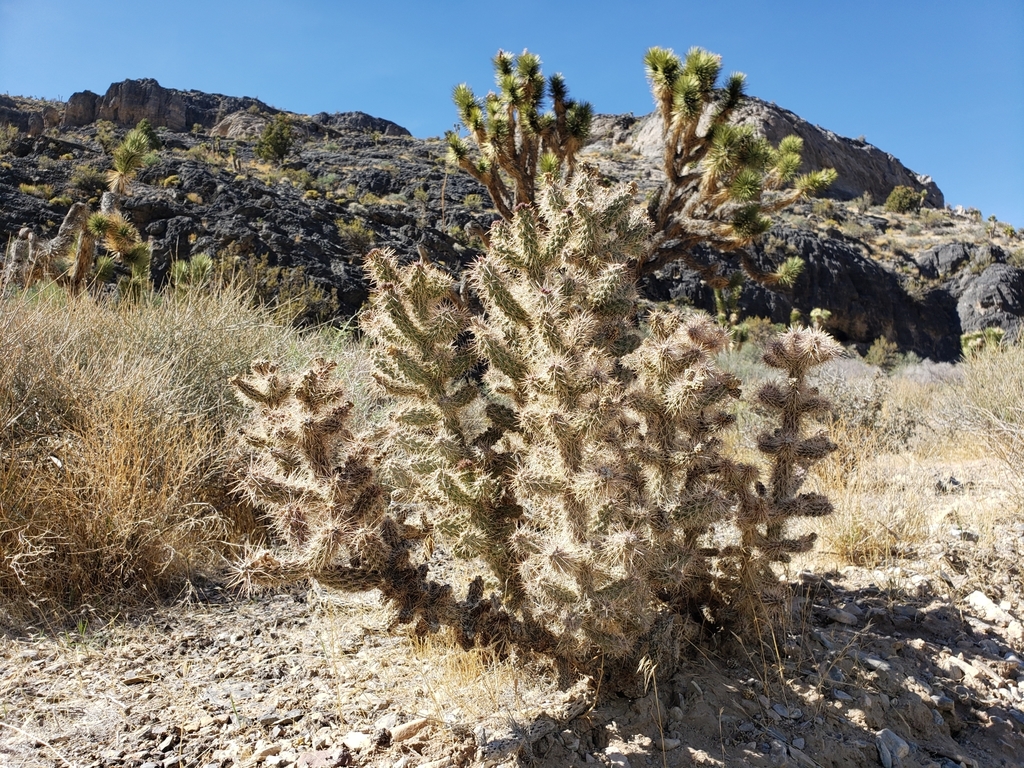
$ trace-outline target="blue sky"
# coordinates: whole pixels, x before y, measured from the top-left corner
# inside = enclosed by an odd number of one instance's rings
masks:
[[[482,93],[492,86],[490,59],[499,48],[519,52],[526,48],[542,56],[546,73],[562,71],[574,96],[590,101],[598,112],[646,114],[652,107],[642,65],[643,52],[652,45],[674,48],[680,55],[695,44],[723,55],[724,69],[748,74],[748,93],[776,103],[842,135],[866,138],[917,172],[932,175],[951,205],[975,206],[1017,226],[1024,226],[1024,4],[1021,0],[921,1],[748,0],[566,3],[525,0],[504,3],[317,0],[177,0],[173,2],[38,0],[0,0],[0,93],[67,99],[76,90],[104,92],[112,81],[154,76],[163,86],[256,97],[280,109],[306,113],[360,110],[398,122],[418,137],[440,135],[456,121],[449,91],[463,80]]]

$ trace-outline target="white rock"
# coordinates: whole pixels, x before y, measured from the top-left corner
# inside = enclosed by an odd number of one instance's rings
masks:
[[[373,737],[369,734],[356,731],[352,731],[342,738],[342,743],[351,750],[356,751],[363,751],[372,747],[373,741]]]
[[[1014,620],[1013,616],[1002,609],[982,592],[977,590],[967,596],[966,601],[968,605],[978,613],[979,617],[985,620],[1004,627],[1008,627]]]
[[[391,729],[392,742],[400,742],[406,740],[414,736],[431,721],[427,718],[421,718],[412,720],[397,726]]]

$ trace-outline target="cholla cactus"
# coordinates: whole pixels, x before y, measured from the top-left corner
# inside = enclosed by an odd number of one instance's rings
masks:
[[[381,448],[366,435],[354,435],[348,426],[352,404],[344,399],[344,390],[330,380],[336,364],[317,359],[303,375],[287,375],[267,361],[254,362],[250,376],[235,376],[230,380],[240,397],[256,407],[254,423],[242,433],[253,455],[240,485],[255,505],[267,512],[285,546],[285,555],[262,551],[251,552],[237,567],[241,582],[278,585],[312,577],[325,586],[344,591],[380,590],[386,603],[394,609],[394,625],[413,623],[420,634],[443,625],[454,627],[462,644],[521,642],[522,627],[493,602],[484,599],[481,579],[471,582],[466,599],[457,602],[450,587],[429,580],[427,565],[413,561],[430,525],[409,522],[402,507],[390,506],[376,473]]]
[[[716,367],[714,356],[728,344],[728,333],[706,316],[656,310],[646,320],[646,338],[637,324],[637,296],[631,264],[642,254],[651,228],[628,187],[601,191],[590,176],[581,173],[568,186],[546,185],[534,208],[525,208],[493,230],[490,251],[472,268],[469,276],[484,313],[470,321],[452,290],[452,280],[423,262],[401,269],[392,255],[376,252],[368,259],[375,286],[364,328],[376,343],[380,383],[399,400],[389,455],[405,467],[391,473],[407,501],[436,509],[439,530],[452,533],[464,553],[483,556],[498,576],[508,603],[554,643],[558,656],[579,662],[596,652],[625,658],[665,614],[737,609],[745,596],[768,592],[768,572],[761,567],[796,547],[783,537],[785,517],[823,511],[793,493],[805,462],[782,451],[772,478],[771,520],[754,515],[758,470],[723,457],[719,433],[734,421],[720,406],[739,393],[739,381]],[[794,440],[808,404],[800,401],[794,418],[784,402],[784,436]],[[468,374],[474,362],[466,329],[485,368],[479,381]],[[719,535],[732,523],[734,543],[723,547]],[[781,481],[784,466],[795,476]],[[792,385],[804,393],[803,379]]]
[[[802,419],[827,405],[805,382],[806,370],[834,356],[839,348],[820,330],[794,330],[770,344],[765,360],[785,372],[787,380],[762,387],[759,400],[780,415],[780,427],[758,441],[771,463],[765,486],[757,468],[724,455],[722,434],[735,420],[723,407],[739,395],[739,381],[715,364],[729,334],[705,315],[656,309],[641,320],[632,265],[646,247],[651,225],[629,186],[601,190],[589,174],[578,174],[570,183],[545,185],[537,202],[494,228],[489,252],[470,269],[469,282],[483,311],[469,312],[451,277],[422,260],[403,267],[393,253],[377,250],[367,257],[374,292],[362,325],[373,345],[377,382],[397,402],[390,421],[372,438],[347,435],[340,393],[323,383],[328,364],[319,363],[300,380],[260,363],[253,378],[233,380],[244,396],[259,404],[265,426],[249,438],[264,454],[245,484],[273,513],[294,554],[283,560],[264,555],[248,563],[254,578],[272,580],[307,573],[331,586],[380,589],[412,618],[462,627],[464,643],[481,637],[523,643],[580,666],[599,653],[634,671],[636,658],[671,644],[677,615],[723,620],[738,613],[774,621],[783,596],[770,566],[811,545],[813,537],[787,538],[790,518],[826,514],[831,508],[824,497],[798,492],[808,466],[834,448],[824,435],[805,436]],[[425,586],[426,564],[414,567],[409,553],[430,557],[430,547],[414,544],[421,537],[443,540],[487,563],[501,593],[485,600],[479,579],[464,602],[453,601],[449,587]],[[323,396],[303,395],[308,386]]]

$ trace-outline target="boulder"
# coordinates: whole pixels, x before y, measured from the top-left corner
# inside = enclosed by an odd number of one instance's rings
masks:
[[[993,263],[984,270],[981,275],[967,286],[956,305],[963,333],[977,331],[992,327],[1003,329],[1006,339],[1013,340],[1020,338],[1022,325],[1024,325],[1024,270],[1004,263]]]
[[[914,260],[923,276],[932,279],[944,279],[953,275],[965,264],[971,261],[974,250],[973,246],[964,243],[954,242],[933,247],[919,254]]]
[[[777,323],[788,323],[791,311],[797,308],[806,319],[815,307],[833,312],[826,328],[842,342],[856,344],[865,348],[878,338],[885,338],[897,343],[900,348],[937,361],[952,361],[959,357],[960,324],[955,300],[945,290],[935,289],[918,298],[908,294],[897,275],[881,264],[866,257],[849,241],[780,225],[772,228],[769,239],[789,255],[797,255],[805,261],[804,270],[790,290],[775,290],[748,280],[738,303],[743,317],[766,317]],[[714,311],[713,293],[695,273],[676,263],[646,277],[643,286],[648,297],[657,300],[682,299],[710,312]],[[763,269],[772,271],[780,256],[767,253],[763,244],[752,248],[754,261]],[[733,257],[725,257],[730,269],[739,268],[739,262]],[[707,250],[705,258],[723,259]]]

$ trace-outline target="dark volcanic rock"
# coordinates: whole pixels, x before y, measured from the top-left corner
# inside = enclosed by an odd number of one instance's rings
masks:
[[[957,310],[964,333],[992,327],[1002,328],[1009,340],[1019,339],[1024,321],[1024,270],[1001,263],[994,263],[985,269],[980,276],[967,287],[957,304]]]
[[[794,307],[807,318],[815,307],[833,312],[826,328],[839,340],[865,346],[881,337],[896,342],[901,348],[935,360],[948,361],[959,357],[960,324],[955,300],[945,291],[937,290],[916,298],[907,293],[896,275],[877,262],[867,258],[855,247],[846,241],[778,225],[769,233],[775,242],[784,244],[786,255],[797,255],[805,261],[804,271],[789,291],[775,291],[750,281],[745,286],[739,304],[742,315],[768,317],[774,322],[788,323]],[[651,299],[683,299],[710,312],[714,312],[714,299],[711,291],[695,273],[678,264],[671,265],[645,279],[644,290]],[[755,246],[754,257],[761,268],[770,269],[776,260],[766,254],[763,246]]]
[[[273,113],[278,111],[255,99],[232,97],[195,91],[184,91],[164,88],[155,79],[128,80],[112,84],[102,98],[88,91],[71,95],[65,110],[63,125],[67,127],[82,126],[97,120],[108,120],[122,126],[133,126],[143,119],[147,119],[155,127],[164,126],[173,131],[188,131],[195,123],[210,129],[227,114],[256,107],[259,111]]]
[[[375,132],[385,136],[411,136],[410,132],[401,126],[388,120],[371,116],[365,113],[357,111],[331,114],[325,113],[319,113],[312,118],[314,122],[344,131]]]
[[[921,273],[925,277],[933,279],[945,279],[956,273],[964,264],[970,261],[974,250],[972,246],[962,243],[948,243],[928,249],[914,258]]]

